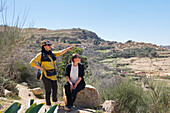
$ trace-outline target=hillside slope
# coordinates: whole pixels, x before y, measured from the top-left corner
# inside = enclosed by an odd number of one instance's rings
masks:
[[[141,42],[137,42],[133,41],[124,43],[113,41],[107,41],[103,39],[102,39],[95,33],[91,31],[83,29],[78,28],[68,29],[54,30],[50,30],[43,28],[38,29],[36,28],[28,28],[23,30],[26,32],[27,30],[30,38],[29,39],[30,42],[31,40],[36,44],[38,44],[35,46],[38,46],[42,40],[46,39],[51,40],[55,47],[57,45],[67,46],[71,44],[74,44],[81,45],[81,47],[89,47],[104,46],[108,46],[116,49],[117,50],[128,49],[141,48],[151,47],[149,48],[154,48],[157,50],[166,50],[166,48],[161,47],[154,44]]]
[[[54,42],[54,46],[59,45],[63,46],[67,46],[71,44],[74,44],[81,45],[81,47],[89,47],[104,46],[108,46],[114,48],[118,50],[126,49],[143,48],[147,47],[154,48],[157,50],[164,50],[169,49],[169,46],[160,46],[153,44],[149,43],[130,41],[125,42],[127,43],[116,42],[118,41],[107,41],[101,38],[95,33],[91,31],[83,29],[78,28],[68,29],[51,30],[44,28],[23,28],[25,29],[20,29],[22,33],[26,38],[26,42],[31,46],[39,46],[41,41],[45,39],[48,39],[52,41],[53,44]],[[4,27],[10,29],[10,28],[14,29],[14,27],[2,26],[1,24],[0,28],[0,32],[3,32],[4,28]],[[15,28],[18,29],[20,28]],[[114,36],[113,39],[114,40]]]
[[[166,48],[170,50],[170,45],[164,46],[161,45],[161,47]]]

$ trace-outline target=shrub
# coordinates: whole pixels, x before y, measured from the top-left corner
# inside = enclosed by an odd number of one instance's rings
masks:
[[[167,88],[167,85],[163,82],[150,80],[148,84],[149,89],[150,89],[148,94],[147,96],[147,100],[146,100],[148,107],[148,112],[160,113],[161,112],[168,112],[168,111],[170,107],[169,103],[170,101],[170,96],[169,98],[170,91],[168,86]]]
[[[161,82],[157,82],[150,80],[149,83],[149,89],[146,91],[142,89],[143,88],[139,86],[132,80],[125,80],[123,81],[119,81],[112,83],[107,86],[104,87],[103,90],[100,91],[100,95],[103,102],[106,100],[113,100],[117,102],[119,108],[119,112],[130,112],[134,113],[139,112],[148,112],[157,113],[164,112],[168,112],[170,98],[169,97],[169,91],[167,87]]]
[[[100,41],[98,40],[94,40],[94,45],[99,45],[100,43]]]
[[[125,49],[122,51],[116,50],[118,51],[113,50],[113,52],[111,56],[113,57],[111,58],[123,57],[123,58],[138,57],[157,57],[158,56],[156,50],[156,49],[148,47],[144,48],[140,48],[130,49]]]
[[[81,42],[79,41],[68,41],[69,44],[81,44]]]
[[[125,77],[125,74],[123,73],[121,73],[120,76]]]
[[[116,67],[125,66],[129,65],[129,63],[118,63],[117,62]]]
[[[129,40],[125,43],[131,43],[135,41]]]
[[[7,79],[3,78],[2,82],[2,86],[3,88],[13,92],[11,96],[14,97],[18,96],[19,92],[17,88],[16,87],[17,83],[16,83],[13,81],[11,81]]]
[[[143,92],[141,88],[139,88],[136,86],[135,86],[133,82],[129,80],[126,81],[124,81],[120,83],[115,83],[109,86],[108,86],[106,90],[107,94],[104,95],[107,95],[103,97],[105,98],[104,100],[108,99],[109,100],[113,100],[117,102],[119,107],[119,111],[121,112],[125,111],[130,112],[137,112],[139,106],[142,106],[146,104],[141,100],[143,99],[138,97],[140,97],[142,92]]]

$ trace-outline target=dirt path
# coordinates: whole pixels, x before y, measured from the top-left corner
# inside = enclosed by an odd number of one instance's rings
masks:
[[[31,99],[35,99],[34,100],[37,104],[42,103],[46,102],[45,101],[44,99],[39,99],[34,96],[34,95],[27,86],[21,85],[19,84],[15,87],[17,87],[19,91],[19,95],[18,96],[22,99],[16,100],[11,99],[7,98],[9,99],[2,97],[0,97],[1,104],[2,106],[0,108],[0,113],[2,112],[2,113],[10,106],[15,102],[20,102],[21,104],[21,106],[20,113],[25,113],[25,112],[28,107],[28,105]]]
[[[20,102],[22,106],[21,111],[23,111],[20,113],[24,113],[23,112],[26,111],[27,107],[28,107],[28,103],[29,103],[31,99],[35,99],[34,100],[37,104],[44,103],[45,103],[45,100],[43,99],[39,99],[34,96],[34,95],[30,90],[30,88],[29,90],[26,86],[18,84],[16,87],[18,88],[19,92],[19,97],[22,99],[18,100],[14,100]]]
[[[19,83],[16,87],[18,88],[19,92],[19,97],[22,99],[16,100],[11,100],[4,98],[0,98],[0,101],[4,101],[3,105],[4,103],[7,104],[3,106],[5,110],[7,108],[15,102],[20,102],[22,106],[21,105],[20,113],[25,113],[25,112],[28,107],[28,105],[31,99],[34,99],[34,102],[38,103],[36,104],[45,103],[45,99],[40,99],[35,97],[33,93],[32,93],[28,87],[20,84]],[[79,107],[75,107],[71,109],[72,110],[67,113],[93,113],[97,112],[95,110]],[[63,109],[64,105],[62,102],[60,105],[60,110],[59,108],[58,113],[66,113],[68,112]],[[48,107],[45,105],[41,108],[40,113],[42,113],[44,110],[45,109]],[[3,109],[2,111],[4,111]]]

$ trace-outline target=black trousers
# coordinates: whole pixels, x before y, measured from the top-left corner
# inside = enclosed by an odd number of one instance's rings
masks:
[[[46,105],[51,105],[50,97],[51,95],[51,89],[52,91],[52,100],[53,102],[57,102],[57,91],[58,87],[57,84],[57,80],[51,80],[43,76],[42,80],[44,85],[45,91],[45,95]]]
[[[68,81],[65,85],[65,92],[67,99],[67,106],[73,106],[73,104],[76,98],[78,92],[81,90],[85,88],[85,84],[84,80],[81,80],[77,86],[75,90],[74,88],[71,93],[70,87],[70,83]],[[74,84],[73,83],[73,85],[74,85]]]

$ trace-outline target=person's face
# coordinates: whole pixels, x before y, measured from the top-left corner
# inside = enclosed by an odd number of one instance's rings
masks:
[[[79,63],[81,63],[81,59],[80,56],[77,56],[77,58],[74,58],[74,62]]]
[[[51,50],[51,44],[48,44],[44,46],[44,49],[47,51]]]

